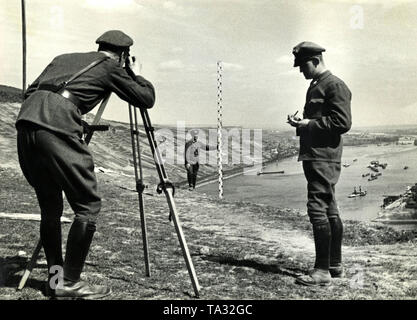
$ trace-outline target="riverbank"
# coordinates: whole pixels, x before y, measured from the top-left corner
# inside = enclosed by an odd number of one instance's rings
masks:
[[[222,201],[197,192],[191,192],[179,187],[175,198],[180,218],[202,290],[201,299],[417,299],[417,270],[414,263],[416,254],[416,232],[399,232],[383,226],[351,221],[345,222],[344,255],[347,278],[334,280],[329,288],[309,288],[295,285],[294,281],[297,276],[308,271],[314,260],[314,247],[308,217],[296,210],[239,202]],[[164,196],[151,191],[145,197],[145,207],[148,227],[151,273],[150,279],[144,275],[143,255],[136,193],[120,188],[111,175],[99,173],[98,178],[103,200],[103,206],[98,226],[84,272],[85,279],[97,283],[106,283],[112,287],[114,293],[107,299],[194,299],[192,288],[173,226],[168,222],[168,208]],[[25,289],[21,293],[14,290],[38,238],[38,222],[0,219],[0,260],[1,270],[0,299],[46,299],[42,293],[46,272],[46,263],[43,254],[37,264]],[[33,192],[18,171],[3,168],[0,172],[0,178],[4,185],[0,192],[0,212],[39,212]],[[64,216],[72,218],[71,211],[66,204]],[[67,234],[70,225],[63,224],[63,235]]]
[[[261,165],[245,166],[239,166],[239,167],[226,170],[223,173],[223,180],[227,180],[236,177],[246,174],[255,175],[263,169],[269,165],[285,160],[292,158],[295,155],[288,155],[290,156],[283,157],[279,159],[268,160],[264,160]],[[218,182],[218,173],[213,174],[197,178],[197,183],[196,188],[200,188],[209,184],[216,183]],[[178,182],[178,186],[185,186],[189,184],[186,180],[179,183]]]

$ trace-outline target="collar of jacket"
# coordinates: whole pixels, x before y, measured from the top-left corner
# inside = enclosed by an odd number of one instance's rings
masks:
[[[317,78],[313,79],[310,85],[311,86],[309,87],[314,86],[322,80],[326,78],[330,75],[331,75],[331,74],[330,70],[325,70],[327,71],[322,72]]]
[[[118,55],[110,53],[111,52],[103,51],[98,51],[101,53],[105,55],[118,62],[119,62],[120,57]]]

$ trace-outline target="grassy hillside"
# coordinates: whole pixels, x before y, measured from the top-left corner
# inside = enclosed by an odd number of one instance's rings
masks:
[[[198,191],[191,192],[178,186],[175,197],[176,206],[201,288],[200,299],[417,299],[417,271],[415,260],[417,245],[415,231],[398,231],[382,226],[345,220],[345,234],[343,246],[346,277],[334,280],[328,288],[310,288],[294,284],[296,276],[306,273],[314,262],[314,246],[309,218],[292,208],[276,208],[244,202],[233,202],[210,197]],[[174,226],[168,220],[169,209],[165,197],[156,193],[153,184],[157,181],[152,159],[143,135],[142,139],[145,183],[151,185],[144,195],[145,212],[148,231],[151,277],[145,277],[137,193],[133,191],[134,185],[129,128],[127,124],[104,120],[111,126],[109,132],[97,132],[90,145],[95,158],[99,188],[103,204],[98,221],[97,229],[82,277],[92,283],[104,283],[112,287],[113,293],[106,299],[174,300],[195,299]],[[0,300],[44,300],[44,284],[47,276],[45,256],[42,252],[24,290],[20,292],[15,290],[39,237],[39,221],[0,218]],[[39,213],[35,192],[23,177],[17,161],[14,123],[19,109],[19,102],[1,102],[0,107],[0,212],[13,213]],[[292,150],[291,133],[264,132],[264,143],[265,150],[264,161]],[[185,171],[182,165],[166,166],[170,179],[178,183],[185,180]],[[202,166],[201,173],[208,176],[216,171],[215,166]],[[63,246],[64,250],[69,224],[63,224]],[[65,202],[64,215],[72,219],[73,213]],[[279,152],[272,152],[275,147]],[[230,166],[226,169],[237,169]]]
[[[11,102],[9,103],[17,102],[21,102],[22,100],[22,90],[17,88],[3,85],[0,85],[0,102]]]
[[[96,132],[91,140],[90,147],[94,157],[97,168],[114,175],[116,179],[120,176],[133,176],[134,171],[133,167],[132,156],[130,128],[129,124],[102,119],[101,123],[110,125],[110,130],[105,132]],[[21,90],[12,87],[0,86],[1,107],[0,112],[0,160],[3,166],[16,166],[17,162],[16,147],[16,132],[14,125],[20,107],[21,95]],[[290,132],[285,133],[264,130],[263,135],[263,161],[270,161],[277,158],[292,155],[298,150]],[[140,140],[143,171],[145,183],[154,184],[159,182],[155,169],[154,161],[142,125],[141,130]],[[180,184],[186,182],[186,172],[183,164],[177,162],[173,163],[164,163],[169,178],[176,184]],[[176,137],[177,128],[155,126],[155,133],[160,129],[167,129],[174,133],[173,137],[167,136],[163,142],[173,144],[176,152],[184,147],[184,141]],[[218,173],[216,163],[200,164],[199,181],[203,181]],[[229,136],[228,149],[229,162],[223,164],[223,172],[241,171],[244,165],[242,160],[242,164],[232,164],[233,145]],[[202,151],[199,159],[208,159],[209,155]],[[93,121],[94,116],[88,114],[86,120],[89,124]],[[201,128],[207,137],[209,136],[209,128]],[[253,136],[249,142],[253,155]],[[160,147],[162,141],[156,134]]]

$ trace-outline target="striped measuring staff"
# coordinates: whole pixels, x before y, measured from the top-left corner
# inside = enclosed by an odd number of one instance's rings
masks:
[[[218,108],[217,113],[217,149],[218,147],[217,154],[218,172],[219,192],[219,198],[222,199],[223,197],[223,181],[222,158],[222,72],[223,70],[222,61],[218,61],[217,64],[217,104]]]

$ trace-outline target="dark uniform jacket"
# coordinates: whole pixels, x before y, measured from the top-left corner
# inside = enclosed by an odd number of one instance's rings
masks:
[[[209,145],[207,145],[199,141],[188,140],[185,144],[185,164],[195,164],[199,162],[199,149],[203,149],[207,151],[211,150],[214,148]]]
[[[337,162],[341,161],[343,141],[341,135],[351,129],[351,109],[350,105],[351,99],[351,92],[344,82],[329,71],[325,71],[315,81],[314,79],[307,92],[306,101],[304,108],[304,118],[311,119],[307,127],[297,129],[297,133],[300,137],[300,142],[299,161],[313,160],[318,161]]]
[[[72,136],[81,136],[83,131],[81,123],[81,115],[89,112],[109,93],[114,92],[122,99],[137,107],[150,108],[154,105],[155,99],[154,85],[139,75],[135,82],[115,60],[108,58],[69,83],[66,88],[80,100],[81,104],[76,107],[71,101],[57,93],[51,91],[38,89],[38,85],[44,85],[58,86],[65,81],[91,63],[105,56],[103,52],[89,52],[87,53],[74,53],[61,55],[55,58],[29,87],[25,93],[25,98],[16,122],[16,128],[21,121],[30,121],[50,130]]]

